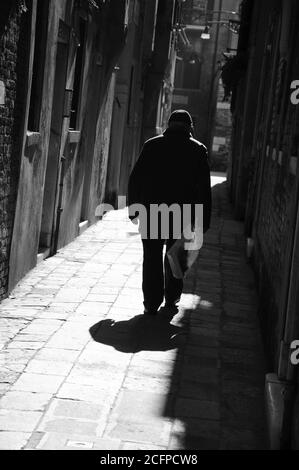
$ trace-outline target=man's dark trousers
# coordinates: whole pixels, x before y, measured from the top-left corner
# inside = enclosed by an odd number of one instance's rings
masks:
[[[160,240],[142,239],[144,255],[143,262],[143,281],[142,285],[144,298],[144,307],[148,310],[156,312],[163,302],[164,296],[166,303],[172,304],[179,300],[183,289],[183,279],[177,279],[173,276],[169,262],[166,253],[163,261],[163,250],[165,243],[167,252],[175,242],[176,240],[172,239],[166,240]]]

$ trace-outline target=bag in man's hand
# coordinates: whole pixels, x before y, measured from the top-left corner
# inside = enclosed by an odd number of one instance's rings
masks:
[[[173,276],[177,279],[183,279],[189,270],[196,260],[199,254],[200,249],[203,243],[203,237],[202,233],[195,231],[191,239],[189,238],[187,239],[183,234],[181,238],[177,240],[171,248],[166,252],[172,272]]]

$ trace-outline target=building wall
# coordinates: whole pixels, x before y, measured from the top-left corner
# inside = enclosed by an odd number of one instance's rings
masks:
[[[234,95],[235,105],[233,115],[234,127],[232,152],[231,193],[237,215],[245,219],[246,234],[254,243],[252,262],[255,269],[260,297],[260,305],[259,312],[266,351],[268,356],[269,372],[276,372],[279,379],[298,385],[298,369],[290,363],[291,342],[299,338],[298,303],[298,288],[299,276],[298,257],[299,251],[298,212],[299,176],[298,170],[299,144],[299,108],[291,103],[291,82],[299,78],[299,61],[298,57],[299,37],[298,31],[299,21],[299,10],[298,3],[291,0],[277,1],[254,2],[254,8],[251,16],[244,1],[244,26],[251,25],[246,40],[246,30],[240,37],[239,51],[247,52],[248,64],[245,74],[240,80]],[[287,422],[288,431],[292,426],[292,446],[298,449],[298,392],[294,400],[288,403],[293,423]]]
[[[123,53],[119,63],[118,84],[126,95],[126,104],[123,111],[122,145],[120,151],[120,162],[117,195],[126,195],[128,180],[131,170],[140,150],[140,136],[142,119],[143,105],[142,76],[142,58],[144,43],[144,29],[146,26],[144,22],[144,17],[146,8],[146,2],[136,1],[132,2],[129,14],[130,23],[127,46]]]
[[[127,190],[126,188],[130,171],[139,151],[139,136],[141,127],[142,117],[143,94],[142,87],[142,54],[145,44],[145,40],[144,36],[151,31],[150,41],[154,32],[155,9],[151,8],[152,16],[147,17],[147,24],[144,20],[149,6],[143,0],[137,2],[131,1],[128,5],[128,22],[127,39],[126,44],[118,61],[117,68],[115,75],[115,96],[113,104],[112,114],[111,140],[107,173],[106,195],[106,199],[108,203],[116,204],[117,196],[121,196],[126,195]]]
[[[20,153],[21,160],[17,202],[10,260],[9,285],[10,290],[22,276],[36,265],[39,240],[40,220],[42,207],[44,176],[47,158],[51,117],[51,106],[53,91],[54,56],[53,52],[55,32],[55,13],[53,5],[49,13],[49,37],[54,39],[48,42],[45,63],[45,72],[42,92],[45,99],[42,102],[39,127],[33,135],[28,129],[28,119],[30,98],[31,94],[32,72],[34,56],[36,13],[37,1],[32,1],[26,14],[30,33],[30,60],[27,71],[27,89],[24,113],[24,126],[22,130],[22,137],[23,143]]]
[[[105,201],[105,191],[107,183],[107,174],[111,134],[111,124],[113,112],[113,108],[115,85],[116,78],[114,73],[110,79],[104,99],[101,104],[96,123],[95,144],[91,155],[92,159],[90,163],[91,175],[90,184],[88,192],[89,203],[88,206],[88,214],[87,214],[89,223],[97,222],[96,211],[97,206]]]
[[[271,79],[269,99],[265,102],[264,109],[267,113],[264,121],[266,128],[261,155],[261,162],[255,182],[258,190],[252,230],[257,242],[257,253],[261,252],[264,259],[263,263],[256,261],[260,271],[264,274],[259,278],[267,280],[272,301],[265,312],[263,324],[267,332],[266,341],[274,364],[277,368],[281,353],[280,343],[283,339],[285,324],[286,305],[289,287],[289,272],[291,268],[291,260],[294,241],[293,239],[296,222],[298,193],[297,168],[298,148],[293,144],[299,131],[296,111],[290,101],[290,88],[291,76],[295,77],[299,72],[298,61],[294,60],[298,44],[298,24],[296,20],[298,9],[294,8],[294,16],[289,15],[287,24],[283,25],[283,15],[292,10],[293,5],[289,2],[277,6],[272,15],[272,22],[275,26],[272,45],[276,47],[276,53],[272,53],[272,73],[270,77],[265,75],[266,84]],[[266,303],[266,295],[261,288],[263,304]],[[280,15],[280,21],[275,20],[278,11]],[[284,40],[286,34],[286,44],[283,44]],[[291,41],[292,47],[287,47]]]
[[[8,287],[9,255],[10,255],[19,173],[21,148],[23,144],[23,137],[22,132],[25,109],[25,103],[27,72],[27,66],[29,58],[29,31],[28,18],[20,2],[1,2],[0,9],[1,26],[0,33],[0,82],[2,90],[0,104],[0,300],[7,295]]]
[[[288,51],[286,57],[280,49],[281,27],[281,2],[265,2],[263,6],[256,4],[252,30],[248,45],[251,62],[248,66],[246,77],[239,82],[237,103],[234,115],[235,129],[233,156],[235,160],[232,175],[233,190],[232,194],[238,214],[242,213],[240,206],[246,207],[245,218],[247,235],[255,238],[255,263],[260,285],[261,299],[265,302],[261,319],[266,334],[265,338],[272,361],[277,367],[281,335],[280,315],[284,296],[284,280],[287,261],[286,252],[290,229],[293,223],[294,211],[293,205],[296,192],[296,169],[290,164],[294,162],[290,147],[290,123],[281,119],[280,112],[284,108],[284,113],[292,113],[287,92],[289,75],[280,81],[280,65],[284,61],[292,63],[292,57]],[[257,36],[261,42],[252,42]],[[292,24],[287,26],[292,32]],[[266,45],[271,41],[271,49]],[[256,23],[260,30],[256,32]],[[259,17],[259,23],[254,22]],[[253,109],[251,99],[255,105]]]
[[[181,13],[181,0],[170,0],[164,1],[159,0],[157,12],[157,17],[152,56],[146,76],[144,87],[144,108],[142,130],[141,136],[142,142],[160,133],[166,123],[171,111],[170,104],[172,97],[174,82],[174,77],[173,68],[175,65],[176,55],[177,33],[174,28],[176,24],[181,21],[180,17]]]
[[[238,55],[239,59],[234,72],[238,86],[233,95],[232,107],[234,118],[234,132],[232,137],[235,143],[233,150],[232,166],[230,169],[232,176],[232,196],[236,202],[235,207],[235,214],[237,218],[244,218],[246,210],[249,179],[251,172],[251,162],[255,159],[252,144],[256,139],[258,130],[258,120],[252,119],[264,99],[268,100],[271,93],[270,84],[271,64],[264,61],[265,54],[264,47],[267,34],[269,17],[273,2],[266,1],[261,9],[257,2],[243,2],[243,14],[247,19],[246,26],[241,28],[240,39],[238,49]],[[261,71],[268,73],[267,86],[261,84]],[[256,90],[260,90],[259,94]]]
[[[128,41],[128,13],[131,2],[123,0],[120,9],[115,9],[112,4],[104,9],[100,24],[98,42],[99,48],[94,48],[93,57],[93,66],[89,74],[91,78],[89,88],[86,114],[82,139],[85,170],[83,192],[83,198],[81,220],[87,220],[91,223],[96,222],[95,210],[98,204],[107,199],[106,189],[113,188],[112,179],[117,179],[117,171],[113,168],[110,179],[109,169],[110,161],[110,146],[117,142],[123,142],[120,134],[114,135],[112,124],[114,113],[114,107],[118,100],[116,79],[118,72],[117,64]],[[116,128],[121,132],[121,126]]]

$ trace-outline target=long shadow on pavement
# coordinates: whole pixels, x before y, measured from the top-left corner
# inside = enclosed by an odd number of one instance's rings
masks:
[[[246,261],[245,254],[243,224],[234,220],[231,207],[228,200],[227,184],[217,184],[213,189],[213,216],[212,225],[198,259],[191,269],[184,283],[184,296],[191,301],[181,311],[188,333],[185,343],[178,352],[172,375],[173,379],[165,405],[164,416],[172,418],[174,423],[170,445],[171,449],[224,450],[251,450],[267,448],[265,428],[264,391],[265,363],[257,313],[258,303],[254,286],[254,276]],[[173,403],[171,390],[178,380],[179,384],[176,399]]]
[[[114,347],[117,350],[126,353],[135,353],[141,351],[165,351],[178,348],[182,341],[181,337],[185,334],[184,328],[170,324],[174,315],[161,313],[154,317],[143,315],[139,315],[127,321],[116,321],[112,319],[103,320],[91,327],[89,331],[94,341]]]

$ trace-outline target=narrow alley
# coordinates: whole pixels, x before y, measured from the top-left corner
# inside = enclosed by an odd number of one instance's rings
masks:
[[[0,360],[1,369],[0,430],[0,449],[42,449],[85,450],[96,449],[141,450],[266,449],[264,398],[265,362],[257,315],[257,300],[252,269],[247,262],[242,223],[235,221],[228,198],[227,182],[224,174],[212,175],[213,191],[213,210],[212,225],[198,259],[187,276],[178,314],[171,318],[162,307],[157,317],[143,316],[141,282],[142,245],[136,226],[130,223],[125,210],[111,212],[51,258],[43,261],[18,284],[9,297],[1,302],[0,313],[2,326]]]
[[[298,0],[44,0],[0,0],[0,450],[96,450],[125,456],[130,451],[154,451],[158,455],[206,450],[299,450],[299,15]],[[195,254],[183,248],[185,229],[195,228],[193,242],[197,243],[203,228],[204,243],[193,267],[188,264]],[[166,248],[155,230],[164,230],[170,221],[174,222],[165,236]]]

